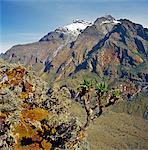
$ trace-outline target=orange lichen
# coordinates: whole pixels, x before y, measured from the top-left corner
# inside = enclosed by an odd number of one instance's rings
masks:
[[[33,145],[33,144],[25,146],[21,145],[21,140],[24,138],[31,138],[33,142],[40,142],[42,141],[42,137],[40,137],[40,135],[38,133],[39,129],[32,126],[33,125],[28,122],[25,122],[24,118],[21,117],[23,116],[20,116],[21,122],[18,126],[16,126],[14,131],[13,133],[16,138],[16,142],[14,146],[15,149],[20,150],[25,150],[27,149],[36,150],[40,149],[38,145]]]
[[[24,67],[20,66],[16,67],[15,69],[17,73],[17,76],[23,77],[24,73],[25,75],[26,69]]]
[[[27,123],[23,121],[21,122],[23,123],[21,123],[15,128],[14,135],[16,135],[17,139],[16,139],[17,141],[15,145],[14,146],[15,149],[18,150],[28,150],[26,149],[32,150],[36,150],[41,149],[37,143],[41,143],[42,146],[44,150],[50,150],[50,143],[44,139],[38,134],[38,130],[36,128],[32,128],[31,124]],[[24,146],[20,144],[22,143],[20,141],[24,138],[31,138],[33,142],[36,142],[33,144],[28,145]]]
[[[0,111],[0,125],[2,125],[5,121],[7,117],[8,116],[4,113],[1,113]]]
[[[40,135],[34,134],[32,137],[33,142],[34,141],[36,141],[40,142],[42,139],[42,137],[38,136]]]
[[[2,85],[1,83],[0,88],[4,88],[8,86],[16,86],[21,84],[23,80],[23,76],[25,75],[25,68],[24,68],[20,66],[12,69],[10,69],[5,72],[3,72],[3,76],[5,73],[5,75],[8,79],[8,81],[5,81]]]
[[[48,116],[48,111],[41,108],[36,108],[26,111],[22,112],[22,115],[25,121],[26,120],[27,122],[27,120],[34,121],[40,121],[44,119]]]
[[[7,114],[5,113],[0,112],[0,117],[2,117],[6,118],[7,116]]]
[[[44,140],[41,142],[41,144],[44,150],[50,150],[50,143],[48,141]]]
[[[8,70],[6,73],[7,76],[9,80],[10,80],[16,76],[16,70],[14,69],[10,69],[12,70]]]
[[[21,137],[26,137],[26,138],[35,136],[37,134],[36,130],[31,129],[33,128],[27,123],[23,122],[19,124],[15,129],[14,134],[16,135],[17,134],[19,139],[23,138]]]
[[[18,79],[14,78],[9,81],[9,85],[14,86],[16,86],[22,83],[22,79]]]
[[[24,86],[27,92],[32,92],[33,90],[33,85],[30,83],[26,81],[24,84]]]

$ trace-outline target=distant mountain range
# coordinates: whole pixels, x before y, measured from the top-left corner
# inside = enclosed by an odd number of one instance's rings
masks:
[[[148,82],[148,63],[147,59],[148,53],[148,29],[139,24],[134,23],[129,20],[125,19],[116,20],[116,19],[109,15],[103,17],[97,18],[95,22],[91,23],[81,20],[75,20],[72,24],[59,28],[54,31],[50,32],[39,40],[38,42],[22,45],[18,45],[14,46],[5,53],[1,55],[2,58],[10,62],[20,62],[26,65],[32,65],[35,69],[41,73],[45,73],[50,81],[55,81],[67,77],[71,77],[82,71],[84,71],[96,74],[98,77],[103,78],[105,77],[114,79],[127,78],[131,80],[135,80],[139,82]]]

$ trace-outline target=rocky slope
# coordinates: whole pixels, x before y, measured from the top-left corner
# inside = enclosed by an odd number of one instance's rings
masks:
[[[4,150],[8,149],[21,150],[27,150],[25,149],[34,150],[38,150],[69,149],[68,147],[74,146],[76,150],[80,148],[88,149],[89,145],[85,137],[82,138],[78,136],[81,132],[81,124],[77,118],[72,114],[70,110],[72,102],[69,91],[65,88],[61,88],[56,84],[52,89],[52,93],[48,86],[48,84],[38,77],[34,75],[34,71],[30,70],[32,68],[26,68],[19,64],[14,64],[12,65],[0,60],[0,149]]]

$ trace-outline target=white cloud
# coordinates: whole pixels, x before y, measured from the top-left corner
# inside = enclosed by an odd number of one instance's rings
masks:
[[[5,52],[9,49],[14,45],[16,45],[16,43],[9,43],[11,42],[5,43],[3,42],[2,44],[0,41],[0,53],[4,53]]]
[[[19,44],[25,44],[33,42],[37,42],[37,41],[46,34],[43,33],[11,33],[13,34],[8,34],[4,36],[7,38],[4,40],[1,40],[0,41],[0,53],[3,53],[10,49],[12,46]],[[8,40],[7,41],[6,39],[10,39]],[[2,39],[2,37],[0,38]]]

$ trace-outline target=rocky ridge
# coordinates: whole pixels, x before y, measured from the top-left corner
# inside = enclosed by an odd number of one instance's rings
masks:
[[[26,65],[33,65],[35,69],[40,70],[41,74],[46,74],[51,81],[59,80],[59,79],[72,76],[76,74],[81,71],[86,71],[96,73],[100,78],[104,77],[111,78],[132,78],[136,79],[140,81],[147,81],[147,63],[148,41],[148,29],[139,24],[136,24],[126,19],[114,20],[116,19],[109,15],[102,17],[98,18],[93,24],[87,23],[83,21],[77,20],[71,25],[65,26],[47,34],[38,42],[30,44],[24,45],[14,46],[4,54],[1,55],[2,58],[10,62],[15,62],[19,61]],[[74,29],[73,24],[82,24],[86,27],[80,32],[77,25]],[[74,32],[77,28],[79,33],[75,35],[71,33],[72,28]]]

